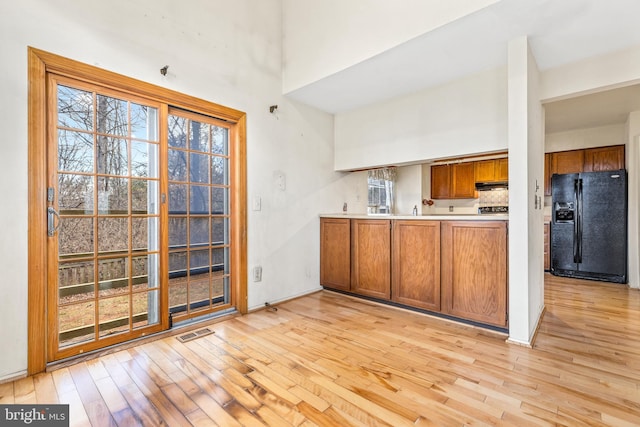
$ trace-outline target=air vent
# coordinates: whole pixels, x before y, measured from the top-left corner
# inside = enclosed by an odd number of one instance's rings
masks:
[[[206,335],[212,334],[215,332],[207,328],[205,328],[200,330],[188,333],[177,337],[177,339],[181,342],[187,342]]]

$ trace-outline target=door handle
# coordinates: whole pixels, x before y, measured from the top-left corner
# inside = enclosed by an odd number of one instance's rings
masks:
[[[54,236],[59,229],[61,222],[58,212],[51,206],[47,208],[47,224],[48,236],[50,237]],[[57,226],[56,223],[56,218],[57,220]]]

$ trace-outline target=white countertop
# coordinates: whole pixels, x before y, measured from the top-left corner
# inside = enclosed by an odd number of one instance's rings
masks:
[[[320,214],[320,217],[329,218],[369,219],[411,220],[459,220],[488,221],[508,221],[509,217],[508,214],[454,214],[450,213],[446,214],[433,214],[413,216],[414,215],[399,215],[377,214],[334,213],[336,214]]]

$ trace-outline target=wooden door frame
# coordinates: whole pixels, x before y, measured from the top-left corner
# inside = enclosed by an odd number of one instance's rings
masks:
[[[234,244],[231,250],[232,303],[240,313],[247,313],[247,273],[246,142],[246,113],[209,102],[168,89],[111,72],[30,47],[28,47],[28,223],[28,348],[27,373],[31,375],[45,370],[47,363],[47,242],[46,206],[47,171],[46,162],[47,114],[47,73],[54,73],[96,83],[181,108],[222,119],[233,124],[235,129],[230,142],[235,157],[232,170],[231,213],[232,228],[230,239]]]

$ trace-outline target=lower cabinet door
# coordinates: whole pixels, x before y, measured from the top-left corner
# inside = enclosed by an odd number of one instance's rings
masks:
[[[350,266],[351,261],[350,246],[350,219],[325,218],[320,218],[320,284],[326,287],[347,291],[350,290],[351,273]]]
[[[440,279],[440,221],[430,221],[394,220],[393,239],[392,284],[392,300],[402,304],[433,311],[440,311],[441,288]]]
[[[507,327],[507,223],[503,221],[443,221],[441,226],[442,240],[441,252],[442,262],[441,276],[442,284],[442,312],[450,315],[501,327]]]
[[[390,220],[368,220],[352,219],[351,223],[352,253],[352,270],[351,291],[359,294],[382,299],[390,299],[391,241],[391,224]]]

